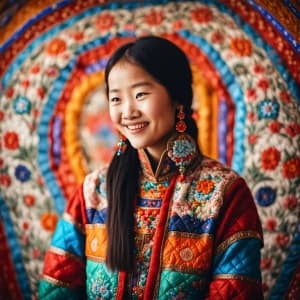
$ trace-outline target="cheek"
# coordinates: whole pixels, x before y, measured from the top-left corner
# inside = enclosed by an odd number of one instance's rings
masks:
[[[117,123],[118,121],[118,112],[114,109],[109,108],[109,112],[110,118],[113,123]]]
[[[171,108],[173,107],[164,106],[160,106],[162,107],[157,106],[152,108],[151,111],[149,110],[149,114],[151,112],[151,115],[153,119],[156,119],[161,121],[165,123],[175,124],[175,109]]]
[[[156,105],[149,105],[143,109],[145,110],[146,114],[151,115],[152,118],[160,118],[162,117],[167,118],[169,119],[172,115],[172,109],[168,106],[166,105],[162,102],[158,102],[158,104]]]

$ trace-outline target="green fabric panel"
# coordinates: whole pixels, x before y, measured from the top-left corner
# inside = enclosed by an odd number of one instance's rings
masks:
[[[55,285],[44,280],[41,280],[39,284],[38,293],[39,297],[38,298],[42,300],[65,300],[69,299],[76,300],[80,300],[85,299],[85,295],[83,290],[81,289],[73,289],[61,287],[57,285]]]
[[[202,276],[185,273],[178,272],[170,270],[163,270],[161,274],[160,284],[159,291],[159,300],[176,299],[187,299],[191,300],[196,299],[201,299],[203,296],[203,284],[204,282],[200,279],[204,279]]]
[[[118,281],[118,273],[109,271],[104,263],[95,262],[90,260],[87,260],[86,270],[87,274],[87,299],[96,299],[97,297],[101,299],[113,299],[116,297]]]

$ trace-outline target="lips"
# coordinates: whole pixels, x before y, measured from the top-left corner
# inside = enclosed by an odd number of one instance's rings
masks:
[[[139,122],[141,123],[129,124],[126,125],[125,123],[123,126],[129,130],[132,131],[138,131],[144,128],[148,125],[148,122]]]

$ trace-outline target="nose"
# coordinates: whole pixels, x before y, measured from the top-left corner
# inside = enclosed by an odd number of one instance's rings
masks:
[[[139,116],[139,111],[134,102],[135,101],[129,100],[124,103],[122,114],[123,119],[125,119],[130,120],[135,118]]]

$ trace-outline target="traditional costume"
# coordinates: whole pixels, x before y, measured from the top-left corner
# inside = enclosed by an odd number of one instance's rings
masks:
[[[140,189],[135,201],[135,265],[133,273],[111,272],[105,265],[107,242],[106,218],[107,212],[106,185],[106,168],[89,174],[80,188],[68,202],[66,212],[58,224],[52,240],[50,248],[46,255],[43,275],[39,289],[40,299],[46,300],[51,299],[162,299],[262,299],[260,264],[260,249],[262,245],[262,231],[255,204],[250,191],[245,182],[238,174],[214,160],[198,156],[187,165],[184,179],[179,180],[178,169],[172,160],[164,152],[154,175],[148,156],[144,150],[138,150],[141,169],[140,174]]]

